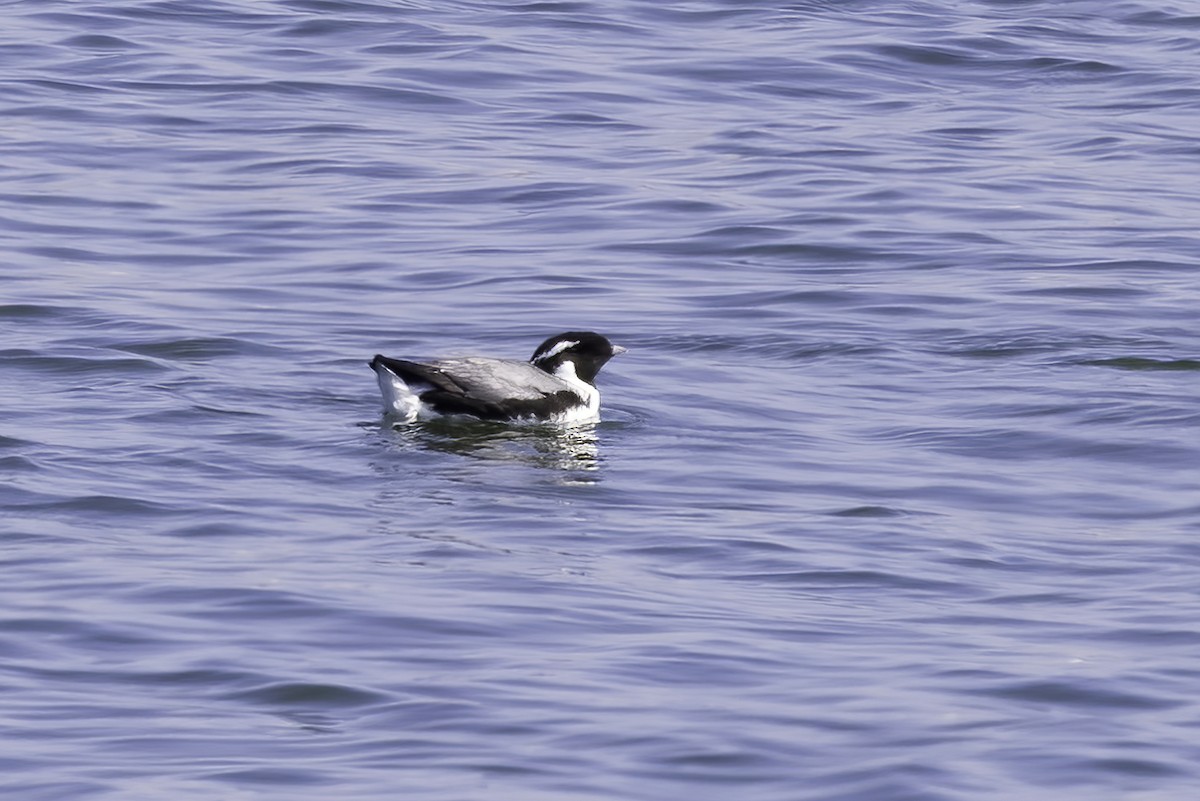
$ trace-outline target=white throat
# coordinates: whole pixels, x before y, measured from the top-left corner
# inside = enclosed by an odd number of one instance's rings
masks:
[[[552,375],[566,383],[584,399],[589,412],[598,414],[600,403],[600,396],[596,387],[579,378],[576,371],[574,362],[568,359],[563,361],[557,366]]]

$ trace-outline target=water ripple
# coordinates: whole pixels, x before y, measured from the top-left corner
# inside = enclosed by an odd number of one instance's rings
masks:
[[[5,574],[0,635],[7,722],[0,792],[18,799],[263,797],[629,799],[699,796],[777,799],[1191,798],[1199,785],[1190,701],[1197,676],[1195,391],[1196,153],[1195,14],[1138,0],[1103,4],[868,2],[520,3],[288,0],[267,4],[20,2],[6,9],[0,222],[9,258],[0,280],[0,464]],[[575,432],[446,423],[394,428],[381,422],[369,353],[483,353],[520,359],[550,333],[584,328],[608,332],[632,350],[602,374],[604,422]]]

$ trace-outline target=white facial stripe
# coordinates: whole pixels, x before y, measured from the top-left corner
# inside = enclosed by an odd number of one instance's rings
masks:
[[[544,353],[538,355],[537,362],[554,357],[564,351],[580,344],[578,341],[567,340],[556,344]]]

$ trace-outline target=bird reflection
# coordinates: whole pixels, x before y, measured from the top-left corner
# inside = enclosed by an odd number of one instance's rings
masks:
[[[598,442],[595,423],[583,424],[568,427],[549,425],[515,427],[499,423],[467,420],[438,419],[420,423],[395,426],[394,432],[408,442],[425,449],[491,461],[514,462],[547,469],[582,471],[596,471],[599,465]],[[385,421],[384,428],[391,428]]]

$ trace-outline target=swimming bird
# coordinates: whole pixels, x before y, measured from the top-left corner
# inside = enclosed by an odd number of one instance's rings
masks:
[[[422,363],[376,355],[369,364],[377,375],[387,415],[406,422],[444,416],[465,416],[494,421],[572,423],[598,420],[601,397],[594,381],[601,368],[614,356],[627,351],[594,332],[571,331],[547,338],[535,351],[528,362],[484,357],[454,358]]]

